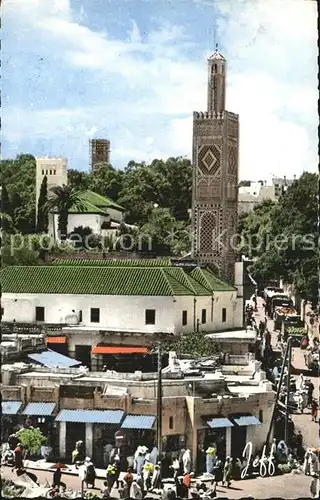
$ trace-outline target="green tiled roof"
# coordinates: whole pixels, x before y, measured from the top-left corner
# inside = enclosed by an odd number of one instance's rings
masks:
[[[102,208],[92,204],[89,202],[85,200],[80,200],[82,201],[82,205],[81,209],[77,208],[76,206],[71,208],[68,213],[91,213],[96,214],[109,215],[106,210],[102,209]]]
[[[166,272],[165,268],[106,267],[80,266],[9,266],[1,271],[1,279],[2,293],[85,294],[110,295],[137,295],[160,296],[193,295],[193,292]]]
[[[101,195],[90,190],[87,190],[82,193],[79,196],[80,199],[89,203],[97,207],[107,209],[108,207],[117,209],[124,212],[124,208],[119,205],[109,198]]]
[[[181,282],[185,287],[189,289],[196,295],[209,295],[209,291],[207,287],[206,289],[202,284],[195,280],[189,275],[187,274],[183,268],[177,267],[171,267],[167,269],[167,274],[169,274],[177,280]]]
[[[170,259],[116,259],[112,260],[106,259],[61,259],[57,258],[52,264],[56,265],[73,266],[87,266],[110,267],[167,267],[172,265]]]
[[[198,282],[207,289],[213,292],[218,291],[230,291],[237,290],[233,286],[221,280],[208,270],[204,268],[197,267],[191,271],[190,276]]]

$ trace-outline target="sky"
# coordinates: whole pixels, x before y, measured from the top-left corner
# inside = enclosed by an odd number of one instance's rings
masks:
[[[274,175],[299,176],[305,170],[316,171],[318,163],[317,148],[318,137],[317,88],[317,20],[316,1],[303,0],[4,0],[2,11],[2,158],[12,158],[21,153],[29,153],[38,156],[67,156],[69,168],[84,170],[89,169],[89,139],[101,137],[111,140],[111,162],[115,168],[124,168],[130,160],[149,162],[155,158],[181,156],[192,157],[192,112],[206,110],[207,58],[215,50],[215,41],[228,61],[226,108],[240,116],[240,179],[267,179]]]

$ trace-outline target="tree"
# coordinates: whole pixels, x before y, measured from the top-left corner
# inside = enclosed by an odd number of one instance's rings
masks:
[[[1,222],[2,222],[1,226],[3,230],[7,231],[11,231],[12,229],[13,215],[12,211],[12,207],[8,192],[5,185],[2,185],[1,190]]]
[[[93,233],[92,229],[88,226],[82,227],[84,226],[76,226],[67,238],[74,242],[75,248],[84,248],[88,250],[101,246],[101,240],[99,235]]]
[[[204,332],[194,332],[181,337],[181,338],[175,342],[167,346],[167,350],[176,352],[178,357],[184,354],[189,355],[193,357],[209,357],[215,355],[219,353],[219,345],[212,339],[207,337],[207,334]]]
[[[119,194],[118,203],[126,208],[126,213],[125,219],[127,223],[141,225],[147,223],[155,205],[161,208],[166,208],[170,209],[173,216],[178,220],[188,220],[189,216],[188,211],[191,207],[192,175],[192,168],[190,160],[180,157],[178,158],[170,158],[166,161],[159,160],[155,160],[150,164],[130,162],[125,170],[122,185],[122,189]]]
[[[22,445],[26,447],[30,452],[31,455],[36,455],[40,453],[41,446],[47,441],[47,438],[44,436],[39,428],[23,428],[16,433],[17,436]]]
[[[316,303],[318,294],[318,248],[317,211],[318,175],[306,172],[284,192],[277,204],[266,202],[257,206],[253,212],[240,221],[240,231],[246,244],[242,247],[246,254],[251,255],[247,244],[249,240],[248,236],[255,237],[260,240],[260,245],[251,245],[251,254],[255,259],[252,271],[256,280],[261,281],[282,277],[287,283],[291,283],[302,297]]]
[[[13,160],[2,160],[1,167],[2,186],[5,186],[8,192],[13,211],[12,216],[13,218],[14,230],[27,234],[35,233],[35,189],[36,167],[35,157],[29,155],[19,155]]]
[[[30,243],[29,237],[18,233],[14,234],[9,234],[2,231],[1,240],[1,269],[8,266],[19,265],[40,265],[40,258],[39,251],[34,248]]]
[[[45,175],[42,182],[40,189],[39,197],[38,201],[37,222],[37,232],[41,234],[42,233],[48,233],[48,222],[49,224],[48,215],[48,210],[47,205],[48,199],[48,195],[47,176]]]
[[[50,189],[54,197],[48,199],[47,206],[48,210],[58,210],[58,229],[60,233],[61,237],[67,236],[68,216],[71,208],[75,208],[79,210],[83,210],[84,204],[80,198],[81,192],[70,186],[65,185],[61,186],[55,186]]]
[[[169,209],[165,208],[154,208],[147,223],[141,227],[141,234],[146,236],[145,241],[149,241],[148,236],[152,244],[152,252],[153,252],[159,255],[170,255],[175,254],[179,255],[186,253],[190,250],[190,229],[183,221],[177,221]]]

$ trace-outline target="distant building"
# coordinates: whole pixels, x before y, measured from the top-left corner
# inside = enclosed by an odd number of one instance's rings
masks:
[[[91,170],[95,170],[96,167],[101,163],[110,164],[110,141],[107,139],[90,139],[90,154]]]
[[[269,184],[265,181],[249,181],[244,185],[239,186],[238,191],[238,214],[252,212],[253,208],[264,201],[269,200],[276,202],[289,186],[290,187],[295,179],[279,178],[272,178],[272,184]]]
[[[283,178],[281,178],[273,177],[272,182],[273,187],[274,185],[275,195],[276,199],[278,199],[293,183],[296,179],[295,175],[293,179],[287,179],[285,175]]]
[[[68,234],[72,233],[76,227],[90,227],[92,233],[97,235],[106,236],[115,231],[123,221],[124,208],[119,205],[109,198],[89,190],[88,190],[78,195],[82,203],[82,208],[74,207],[69,211],[68,220],[68,226],[67,230]],[[52,216],[49,221],[49,234],[52,235],[55,233],[55,238],[58,239],[58,212],[54,212],[54,224]]]
[[[41,185],[44,177],[47,176],[48,190],[48,194],[50,194],[50,188],[57,186],[67,185],[68,181],[67,176],[67,159],[59,157],[37,157],[36,160],[36,210],[37,210],[40,191]]]

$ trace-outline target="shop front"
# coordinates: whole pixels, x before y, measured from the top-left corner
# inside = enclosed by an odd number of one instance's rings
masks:
[[[4,443],[8,441],[8,437],[16,431],[22,416],[19,416],[19,411],[22,406],[22,401],[2,401],[1,406],[1,442]]]
[[[45,442],[46,450],[42,449],[42,455],[46,454],[46,457],[52,456],[54,450],[55,440],[56,434],[54,426],[54,414],[56,407],[56,403],[29,402],[21,414],[26,417],[23,423],[24,427],[30,427],[39,428],[44,436],[48,439],[46,443]]]
[[[65,356],[68,356],[68,348],[67,337],[65,336],[48,336],[46,340],[48,348],[49,348],[53,351]]]
[[[119,428],[124,415],[123,410],[110,410],[62,409],[55,420],[59,425],[59,453],[60,457],[70,461],[77,441],[83,441],[85,445],[85,454],[94,460],[97,465],[103,463],[103,445],[112,440],[110,444],[114,445],[114,436],[115,430]]]
[[[114,345],[98,344],[92,350],[92,363],[97,371],[108,370],[112,370],[123,373],[132,373],[136,371],[140,371],[145,373],[157,371],[157,354],[152,354],[149,348],[140,346],[126,346],[122,345],[118,346]]]
[[[252,435],[252,432],[250,432],[250,428],[253,426],[261,425],[261,421],[254,416],[249,414],[238,414],[236,415],[231,415],[230,419],[234,424],[231,430],[231,456],[235,458],[241,458],[246,445],[249,440],[250,442],[250,435]]]
[[[127,458],[129,457],[133,457],[138,446],[145,446],[150,452],[156,444],[156,432],[155,427],[156,419],[156,415],[138,415],[128,414],[124,419],[119,430],[115,435],[115,444],[120,450],[121,455]]]

